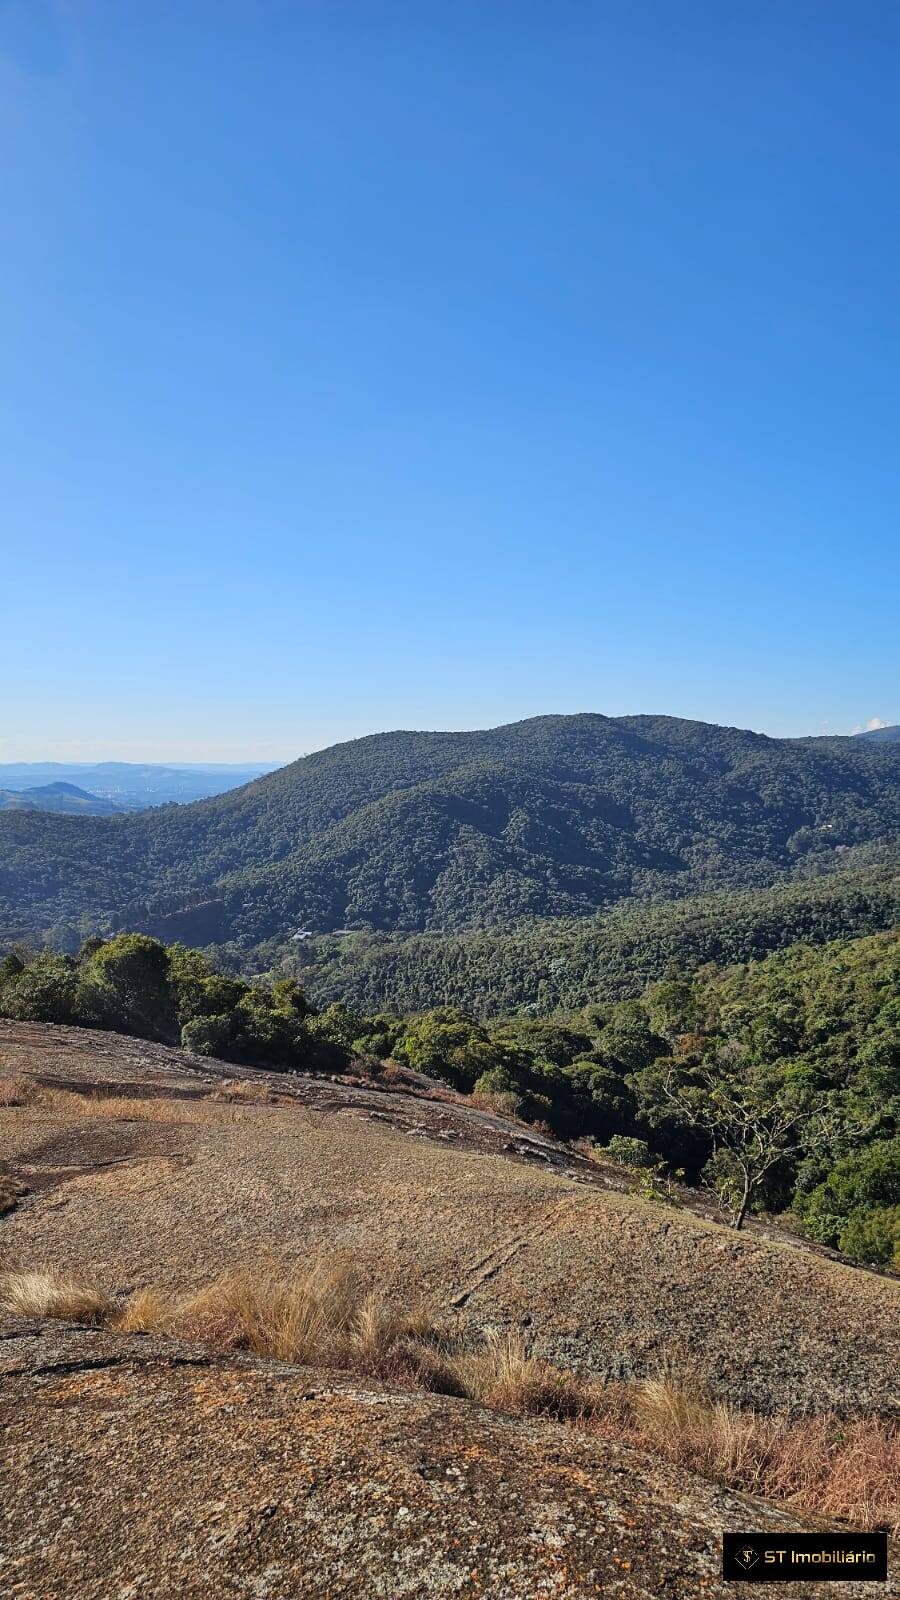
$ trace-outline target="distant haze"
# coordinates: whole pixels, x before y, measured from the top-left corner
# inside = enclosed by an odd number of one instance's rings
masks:
[[[138,810],[175,801],[182,804],[223,792],[246,783],[272,769],[273,765],[186,763],[177,767],[147,763],[104,762],[99,764],[45,762],[0,764],[0,792],[19,793],[36,809],[74,810],[72,801],[63,806],[59,792],[73,785],[89,799],[93,797],[119,810]],[[94,809],[98,813],[103,808],[98,804]]]

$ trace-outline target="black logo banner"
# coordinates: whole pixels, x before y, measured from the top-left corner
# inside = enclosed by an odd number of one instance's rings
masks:
[[[726,1581],[764,1583],[811,1581],[887,1581],[887,1533],[860,1534],[852,1533],[776,1533],[767,1532],[723,1533],[723,1577]]]

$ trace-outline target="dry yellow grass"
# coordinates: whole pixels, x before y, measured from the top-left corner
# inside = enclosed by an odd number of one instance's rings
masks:
[[[483,1347],[463,1352],[450,1363],[458,1382],[460,1392],[476,1402],[501,1410],[527,1414],[544,1414],[569,1419],[586,1415],[596,1406],[599,1396],[595,1388],[576,1377],[528,1353],[521,1335],[513,1330],[490,1330]]]
[[[0,1278],[0,1307],[21,1315],[64,1318],[105,1325],[121,1333],[148,1332],[185,1337],[217,1349],[243,1350],[284,1361],[347,1369],[387,1379],[402,1386],[462,1396],[482,1405],[516,1414],[545,1415],[595,1430],[618,1442],[641,1447],[698,1474],[788,1505],[865,1529],[883,1527],[900,1534],[900,1427],[877,1417],[844,1421],[830,1414],[795,1421],[784,1415],[766,1417],[722,1402],[715,1403],[668,1372],[641,1384],[600,1386],[554,1366],[531,1354],[517,1331],[491,1331],[480,1346],[472,1347],[451,1331],[441,1330],[424,1309],[409,1311],[396,1306],[348,1260],[319,1257],[299,1274],[273,1265],[232,1269],[191,1293],[176,1296],[145,1287],[118,1305],[93,1285],[51,1270],[9,1273]]]
[[[67,1319],[93,1325],[108,1321],[112,1307],[108,1296],[98,1288],[71,1275],[52,1269],[38,1269],[5,1273],[0,1278],[0,1308],[14,1314],[27,1317]]]
[[[630,1425],[625,1430],[662,1455],[704,1476],[732,1484],[805,1511],[812,1511],[865,1528],[885,1527],[900,1533],[900,1430],[895,1423],[873,1417],[845,1421],[832,1414],[797,1420],[780,1415],[766,1417],[723,1402],[712,1403],[667,1375],[638,1385],[629,1394]]]
[[[0,1078],[0,1107],[5,1108],[23,1106],[33,1103],[38,1097],[40,1093],[39,1087],[33,1080],[22,1074]]]
[[[240,1349],[286,1361],[347,1367],[375,1372],[397,1361],[400,1344],[427,1336],[431,1324],[424,1314],[403,1312],[392,1306],[382,1292],[369,1286],[351,1263],[314,1260],[303,1273],[289,1274],[276,1266],[232,1269],[191,1294],[176,1296],[145,1288],[131,1296],[114,1320],[117,1330],[172,1333],[226,1349]]]
[[[101,1118],[174,1124],[189,1122],[210,1125],[240,1121],[248,1114],[252,1114],[252,1105],[263,1102],[255,1095],[239,1096],[212,1094],[197,1098],[176,1098],[169,1096],[135,1096],[108,1094],[101,1092],[83,1093],[66,1089],[34,1085],[35,1091],[27,1101],[16,1101],[12,1103],[33,1105],[64,1116]]]
[[[167,1332],[175,1307],[173,1299],[152,1288],[144,1288],[133,1293],[126,1302],[124,1307],[113,1315],[111,1325],[115,1331],[125,1333]]]
[[[270,1092],[264,1083],[248,1080],[239,1080],[223,1079],[213,1091],[211,1098],[232,1103],[257,1104],[265,1104],[270,1102]]]

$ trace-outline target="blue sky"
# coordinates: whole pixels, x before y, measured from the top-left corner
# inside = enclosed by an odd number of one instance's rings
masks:
[[[367,0],[0,0],[0,513],[3,523],[0,654],[5,685],[0,758],[278,759],[383,727],[479,727],[548,711],[665,712],[795,735],[900,719],[897,628],[900,485],[900,7],[864,0],[571,3],[567,0]]]

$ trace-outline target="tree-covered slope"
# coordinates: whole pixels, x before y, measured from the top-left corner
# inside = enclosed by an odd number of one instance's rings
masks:
[[[539,917],[584,916],[631,896],[663,898],[732,887],[766,886],[811,861],[828,865],[842,848],[896,836],[900,796],[900,748],[848,739],[783,741],[737,730],[667,718],[546,717],[474,733],[392,733],[335,746],[215,799],[110,820],[0,814],[0,928],[8,934],[96,920],[115,926],[143,926],[166,937],[179,933],[178,914],[201,903],[210,907],[206,942],[284,937],[298,925],[320,931],[349,926],[408,931],[501,926]]]
[[[866,848],[841,857],[842,867],[823,876],[762,889],[731,891],[667,902],[625,902],[587,919],[543,919],[508,929],[394,934],[364,931],[296,943],[264,944],[244,953],[235,945],[220,946],[219,956],[234,967],[298,977],[315,1003],[343,1002],[370,1011],[419,1012],[437,1004],[453,1005],[482,1018],[523,1010],[539,1013],[640,996],[646,984],[662,978],[673,962],[690,970],[710,961],[721,965],[751,961],[800,941],[817,946],[839,937],[869,934],[900,925],[900,850]]]

